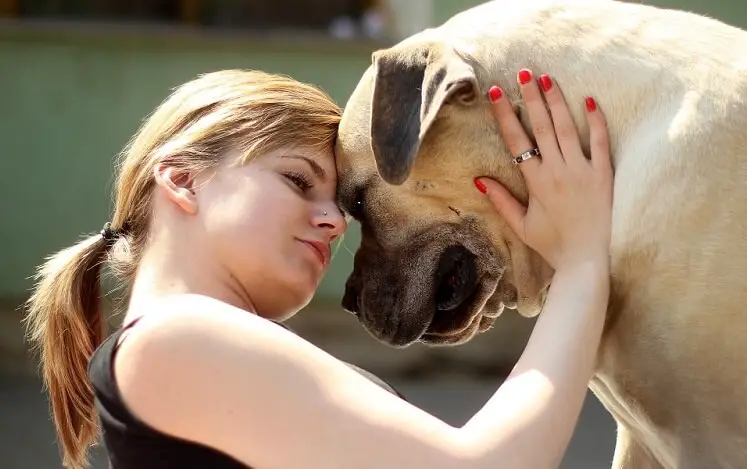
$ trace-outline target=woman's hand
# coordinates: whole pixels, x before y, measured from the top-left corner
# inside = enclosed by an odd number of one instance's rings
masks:
[[[518,164],[526,182],[529,194],[528,207],[521,204],[499,182],[486,178],[479,178],[474,182],[489,198],[523,242],[540,254],[556,271],[561,264],[593,259],[607,261],[611,232],[613,174],[605,119],[592,97],[586,98],[586,114],[590,128],[591,159],[585,157],[579,142],[578,134],[558,85],[547,75],[540,76],[538,85],[528,70],[522,70],[517,77],[540,154]],[[500,88],[494,87],[489,91],[493,113],[504,141],[514,158],[535,148]],[[551,113],[546,110],[545,99]]]

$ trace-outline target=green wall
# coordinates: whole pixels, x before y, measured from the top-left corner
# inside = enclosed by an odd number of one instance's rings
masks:
[[[343,105],[368,64],[375,45],[350,42],[321,41],[308,38],[262,40],[257,38],[182,33],[178,35],[140,35],[87,28],[75,30],[0,26],[0,31],[0,102],[3,106],[0,125],[0,300],[16,301],[25,297],[34,268],[45,255],[72,243],[81,233],[99,230],[108,217],[112,176],[112,157],[122,148],[143,117],[163,99],[170,88],[207,71],[237,67],[262,69],[289,74],[324,88]],[[646,3],[704,13],[735,25],[747,26],[747,3],[740,0],[709,2],[702,0],[659,0]],[[339,297],[360,237],[354,225],[337,251],[333,265],[320,290],[320,297]],[[482,2],[475,0],[434,0],[434,24],[438,24],[457,12]]]

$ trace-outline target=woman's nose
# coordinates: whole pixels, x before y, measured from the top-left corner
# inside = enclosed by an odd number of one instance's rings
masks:
[[[324,207],[316,218],[315,223],[318,227],[323,228],[328,234],[330,242],[333,241],[345,232],[347,228],[347,222],[344,216],[337,206],[333,205],[332,207]]]

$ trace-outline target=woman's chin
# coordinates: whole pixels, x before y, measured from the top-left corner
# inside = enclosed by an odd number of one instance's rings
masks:
[[[308,262],[290,264],[287,269],[281,271],[275,270],[273,275],[269,271],[264,279],[273,278],[271,285],[266,281],[251,288],[247,287],[251,297],[256,301],[257,314],[266,319],[277,321],[283,321],[292,317],[311,303],[321,283],[322,278],[317,269],[312,269]]]
[[[284,292],[280,292],[278,296],[282,295],[283,300],[276,302],[271,314],[266,318],[279,321],[284,321],[292,317],[311,303],[314,297],[317,287],[317,283],[314,283],[313,286],[302,288],[289,288]]]

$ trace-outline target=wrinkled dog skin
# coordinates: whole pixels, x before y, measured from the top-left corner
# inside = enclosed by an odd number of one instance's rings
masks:
[[[440,27],[424,31],[373,55],[372,62],[346,105],[337,146],[340,204],[362,224],[362,243],[346,286],[343,307],[355,313],[372,336],[398,348],[419,341],[434,345],[463,343],[488,328],[506,307],[528,317],[539,314],[552,272],[539,256],[523,245],[472,184],[474,176],[489,175],[503,182],[519,199],[526,199],[525,187],[497,132],[486,95],[491,84],[501,85],[526,124],[514,76],[523,67],[553,76],[560,85],[588,150],[588,132],[582,108],[585,95],[595,96],[610,126],[616,174],[612,251],[613,290],[598,370],[590,386],[618,422],[619,435],[613,464],[614,468],[747,468],[747,313],[747,59],[747,32],[692,14],[612,1],[492,1],[459,14]]]

